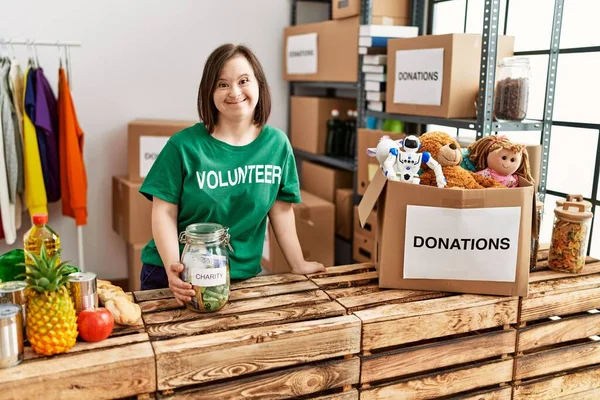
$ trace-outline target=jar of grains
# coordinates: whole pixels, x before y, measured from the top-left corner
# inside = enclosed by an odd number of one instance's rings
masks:
[[[520,57],[508,57],[503,59],[499,65],[498,74],[498,78],[495,91],[494,116],[496,120],[500,122],[521,121],[526,118],[528,104],[528,100],[530,77],[530,64],[528,58]]]

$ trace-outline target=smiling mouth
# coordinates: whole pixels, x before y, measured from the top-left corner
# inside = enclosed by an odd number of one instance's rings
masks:
[[[243,102],[247,100],[248,99],[242,99],[244,100],[234,101],[236,102],[226,101],[226,104],[233,105],[235,105]]]
[[[506,169],[509,169],[510,168],[510,164],[507,166],[506,167],[503,163],[502,166],[502,167]]]
[[[447,157],[444,155],[442,155],[443,158],[450,162],[455,162],[456,160],[456,155],[455,157],[451,159]]]

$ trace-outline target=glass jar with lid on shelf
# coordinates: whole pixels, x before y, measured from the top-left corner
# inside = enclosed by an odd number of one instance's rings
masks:
[[[494,118],[499,122],[519,122],[525,119],[527,113],[530,78],[530,63],[528,58],[522,57],[506,57],[499,63],[494,103]]]

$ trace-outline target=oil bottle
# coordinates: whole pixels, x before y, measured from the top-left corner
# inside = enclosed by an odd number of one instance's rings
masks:
[[[60,240],[59,236],[52,228],[47,225],[48,221],[48,215],[44,213],[39,214],[34,214],[32,217],[33,226],[24,234],[24,249],[40,257],[42,242],[45,246],[47,257],[52,257],[56,252],[60,250]],[[26,264],[30,265],[34,263],[29,257],[25,256]],[[60,259],[56,261],[60,264]]]

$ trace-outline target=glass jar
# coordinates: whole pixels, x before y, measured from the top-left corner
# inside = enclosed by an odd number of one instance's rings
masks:
[[[555,215],[550,246],[548,260],[548,264],[549,268],[555,271],[573,273],[580,273],[585,265],[587,247],[591,223],[593,216],[592,212],[585,210],[585,205],[580,202],[564,202],[562,207],[557,207],[554,211]]]
[[[535,225],[533,227],[531,237],[531,244],[530,267],[530,272],[535,271],[537,267],[537,261],[539,249],[539,238],[542,220],[543,212],[543,202],[539,201],[536,201]]]
[[[530,64],[528,58],[520,57],[508,57],[503,59],[499,65],[498,76],[495,92],[494,117],[498,122],[522,121],[526,117],[528,104],[529,87],[530,79]]]
[[[186,306],[188,309],[199,312],[212,312],[222,308],[228,302],[230,290],[229,251],[232,250],[229,241],[228,228],[216,223],[200,223],[187,226],[185,232],[180,233],[179,241],[185,244],[181,257],[184,268],[181,279],[191,284],[196,294]]]

